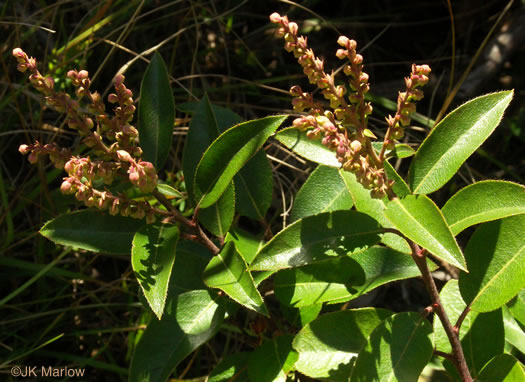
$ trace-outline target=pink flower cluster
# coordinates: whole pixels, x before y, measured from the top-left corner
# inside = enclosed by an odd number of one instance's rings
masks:
[[[111,185],[115,179],[124,175],[128,177],[130,183],[137,187],[144,193],[150,193],[156,189],[158,179],[156,170],[151,162],[141,161],[142,150],[138,145],[138,130],[130,124],[135,112],[132,90],[125,87],[124,76],[120,75],[115,78],[115,93],[111,93],[108,97],[109,102],[116,105],[111,116],[105,112],[105,105],[99,93],[90,91],[91,80],[87,71],[70,70],[67,75],[75,88],[76,100],[64,92],[55,92],[53,78],[42,76],[37,68],[36,60],[25,53],[19,47],[12,51],[18,62],[18,70],[31,72],[29,78],[34,87],[44,95],[47,104],[60,112],[65,112],[68,127],[77,131],[86,145],[91,149],[91,154],[97,160],[92,160],[90,156],[80,157],[72,156],[69,149],[61,148],[54,143],[42,145],[39,141],[29,145],[25,144],[20,146],[19,151],[23,154],[29,154],[29,161],[35,164],[40,156],[47,155],[57,168],[63,168],[68,174],[61,186],[61,192],[74,195],[88,207],[94,206],[101,209],[108,209],[110,214],[120,214],[137,218],[146,218],[148,222],[153,222],[156,214],[164,214],[164,212],[153,207],[146,201],[128,200],[123,194],[115,195],[106,189],[102,191],[95,188],[95,184],[99,179],[107,186]],[[81,107],[81,101],[85,101],[85,107]]]
[[[290,89],[290,94],[295,98],[291,101],[295,111],[306,114],[294,120],[293,126],[302,131],[306,131],[308,137],[314,139],[322,139],[322,144],[334,151],[343,168],[355,174],[359,182],[366,188],[370,190],[373,197],[381,198],[390,193],[393,181],[387,179],[383,166],[385,148],[387,143],[393,142],[391,138],[384,142],[382,151],[378,154],[372,145],[372,140],[377,138],[368,128],[368,117],[372,112],[372,105],[364,99],[370,88],[368,74],[363,71],[363,57],[357,53],[357,42],[341,35],[337,42],[342,47],[335,52],[337,57],[348,62],[342,70],[349,78],[347,86],[340,84],[336,85],[333,70],[329,75],[325,72],[323,60],[315,56],[314,52],[308,46],[306,37],[298,35],[298,25],[277,13],[273,13],[270,17],[271,22],[279,25],[274,35],[285,40],[285,50],[294,54],[311,84],[316,85],[330,105],[330,110],[326,110],[321,102],[316,101],[311,93],[303,91],[301,87],[296,85]],[[399,95],[402,101],[398,106],[394,125],[389,125],[388,138],[391,134],[395,140],[401,137],[400,129],[415,109],[415,105],[411,101],[421,99],[423,94],[417,87],[427,83],[430,69],[427,65],[413,67],[411,77],[406,80],[407,91]]]

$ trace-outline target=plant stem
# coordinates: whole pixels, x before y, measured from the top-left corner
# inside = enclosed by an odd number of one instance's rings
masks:
[[[428,292],[431,298],[434,311],[439,318],[443,326],[452,347],[453,357],[454,363],[460,375],[463,382],[473,382],[473,380],[468,369],[462,348],[459,338],[459,330],[451,324],[449,318],[444,309],[440,300],[439,293],[431,273],[428,267],[426,260],[425,250],[420,248],[416,243],[406,238],[412,250],[412,256],[422,275],[422,277]]]

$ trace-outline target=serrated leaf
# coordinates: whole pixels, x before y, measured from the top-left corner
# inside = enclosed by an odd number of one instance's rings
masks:
[[[263,245],[263,241],[262,236],[258,238],[247,232],[239,228],[234,228],[229,232],[225,239],[225,242],[231,241],[234,243],[237,250],[244,260],[248,265],[252,262],[258,251]]]
[[[290,324],[300,328],[304,327],[307,324],[315,319],[319,314],[322,308],[322,304],[311,305],[303,307],[296,308],[281,304],[280,308],[283,315]]]
[[[208,290],[196,290],[181,294],[172,299],[168,299],[165,313],[162,320],[153,319],[148,326],[135,349],[131,363],[129,382],[165,382],[171,374],[175,367],[198,347],[210,339],[218,330],[224,318],[224,309],[218,302],[218,297],[212,296]]]
[[[365,345],[370,334],[383,320],[393,313],[383,309],[366,308],[362,309],[338,311],[322,315],[305,326],[295,337],[293,344],[294,349],[298,352],[299,356],[295,366],[298,371],[310,377],[327,379],[338,382],[347,382],[356,356]]]
[[[453,176],[464,162],[490,135],[499,124],[503,115],[513,96],[513,91],[504,91],[485,95],[471,100],[457,108],[440,121],[421,144],[412,160],[409,172],[409,185],[415,194],[427,194],[439,189]]]
[[[41,228],[40,233],[45,237],[57,244],[70,246],[95,252],[101,252],[121,254],[130,254],[132,241],[134,235],[137,230],[145,224],[145,221],[128,217],[119,216],[112,216],[97,210],[83,210],[59,216],[48,222]]]
[[[293,368],[298,356],[296,352],[292,349],[292,343],[293,337],[290,335],[283,335],[274,339],[267,341],[257,348],[250,356],[248,362],[248,374],[251,382],[266,382],[270,381],[277,382],[285,382],[287,373]]]
[[[235,191],[234,184],[232,181],[230,185],[215,204],[207,208],[204,208],[199,211],[199,222],[208,230],[216,236],[225,236],[232,225],[235,212]]]
[[[220,253],[213,257],[203,273],[202,277],[204,282],[208,287],[221,289],[223,291],[234,300],[246,307],[268,317],[270,317],[263,300],[255,285],[254,281],[250,273],[247,269],[247,265],[242,257],[237,251],[233,242],[231,241],[225,244]]]
[[[396,314],[386,319],[373,330],[366,345],[359,353],[352,371],[350,382],[386,381],[417,382],[420,374],[431,358],[433,353],[433,347],[431,339],[432,329],[429,322],[418,313],[409,312]]]
[[[352,197],[356,210],[364,213],[370,216],[379,222],[384,228],[394,228],[393,224],[387,219],[384,213],[387,199],[376,199],[371,197],[370,192],[357,182],[355,175],[341,169],[339,171]],[[410,253],[410,248],[404,239],[397,235],[392,233],[386,233],[381,236],[381,242],[389,247],[401,252]]]
[[[315,140],[307,138],[306,132],[301,132],[292,126],[281,130],[275,136],[275,138],[292,151],[300,156],[313,162],[328,166],[339,168],[341,165],[337,159],[335,153],[322,144],[320,139]]]
[[[379,241],[379,234],[383,231],[377,222],[367,215],[354,211],[334,211],[311,216],[301,219],[290,225],[273,237],[258,253],[250,266],[251,270],[276,270],[305,265],[325,259],[331,256],[345,255],[364,248],[371,246]]]
[[[236,380],[241,381],[248,380],[247,367],[247,363],[251,353],[245,352],[238,352],[230,355],[221,361],[214,369],[207,380],[207,382],[228,382]]]
[[[522,364],[513,356],[509,354],[500,354],[492,359],[482,370],[476,381],[479,382],[491,382],[495,381],[502,382],[525,382],[525,373]]]
[[[463,255],[442,214],[435,204],[425,195],[410,195],[402,199],[395,199],[389,202],[385,214],[388,219],[394,224],[394,226],[406,236],[427,250],[435,256],[450,263],[455,266],[463,270],[467,269]]]
[[[208,148],[197,166],[194,183],[194,190],[197,203],[203,208],[208,207],[215,203],[224,192],[235,176],[246,163],[262,146],[288,116],[271,116],[242,123],[232,127],[220,135]]]
[[[236,192],[237,205],[236,208],[240,215],[249,217],[259,221],[263,220],[272,202],[273,188],[272,168],[263,150],[260,150],[250,159],[234,177],[234,181]]]
[[[311,216],[323,212],[328,212],[338,210],[349,210],[353,204],[351,196],[338,170],[332,167],[319,165],[310,175],[297,194],[291,212],[291,222],[307,216]]]
[[[379,286],[392,281],[420,276],[420,271],[410,256],[384,247],[373,247],[362,252],[354,254],[350,257],[342,256],[335,258],[327,259],[317,263],[297,268],[279,271],[274,279],[274,289],[276,297],[283,303],[296,307],[300,307],[327,302],[332,303],[339,303],[354,299],[371,291]],[[436,266],[429,261],[429,267],[434,270]]]
[[[449,199],[443,207],[442,212],[446,220],[454,235],[456,235],[468,227],[483,222],[499,219],[506,217],[525,213],[525,187],[519,184],[506,181],[489,180],[475,183],[464,188],[459,191]]]
[[[173,130],[175,115],[174,100],[165,63],[159,53],[155,52],[144,74],[141,85],[140,95],[140,99],[138,107],[138,125],[140,144],[143,151],[143,159],[152,163],[159,170],[163,165],[168,156],[172,141]]]
[[[525,215],[517,215],[500,220],[484,223],[475,231],[466,247],[465,254],[470,274],[460,274],[459,285],[464,301],[470,303],[473,311],[486,312],[496,309],[509,301],[525,286],[525,279],[523,275],[525,271]]]
[[[177,244],[179,237],[179,230],[177,226],[173,225],[146,225],[139,230],[135,235],[133,239],[131,263],[136,277],[151,308],[157,317],[161,320],[168,290],[169,281],[176,255]]]

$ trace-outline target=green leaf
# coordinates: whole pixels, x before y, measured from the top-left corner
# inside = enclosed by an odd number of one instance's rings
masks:
[[[402,159],[402,158],[406,158],[415,155],[416,151],[410,146],[406,144],[397,144],[396,143],[394,153],[395,151],[395,156]]]
[[[219,127],[211,104],[206,94],[195,108],[189,127],[184,146],[182,164],[186,187],[190,200],[195,201],[193,188],[195,176],[195,172],[198,164],[202,156],[208,147],[220,133]]]
[[[173,266],[169,284],[168,294],[168,298],[193,290],[201,289],[205,289],[206,287],[202,280],[202,274],[205,268],[213,256],[211,252],[204,246],[193,241],[187,240],[178,240],[175,261]]]
[[[525,187],[519,184],[506,181],[487,180],[475,183],[462,189],[449,199],[443,207],[442,211],[445,218],[454,235],[456,235],[468,227],[483,222],[500,219],[506,217],[525,213]]]
[[[522,353],[525,354],[525,333],[522,329],[518,323],[512,316],[508,308],[503,306],[503,319],[505,335],[505,340],[517,349]]]
[[[234,182],[236,191],[237,203],[236,208],[240,215],[249,217],[259,221],[263,220],[272,202],[273,186],[272,168],[263,150],[259,150],[234,177]]]
[[[278,132],[275,136],[275,138],[288,148],[300,156],[313,162],[328,166],[339,168],[341,165],[337,159],[334,151],[332,151],[322,144],[320,139],[315,140],[307,138],[306,132],[301,132],[293,127],[289,127]]]
[[[518,215],[482,224],[472,236],[465,250],[465,254],[470,274],[460,274],[459,284],[462,296],[466,302],[471,304],[472,311],[486,312],[496,309],[509,301],[525,286],[525,279],[523,275],[525,271],[525,220],[525,215]]]
[[[293,337],[290,335],[284,335],[265,342],[254,351],[251,355],[248,362],[248,374],[251,382],[266,382],[270,381],[277,382],[285,382],[287,373],[291,371],[297,359],[298,355],[292,348],[292,343]]]
[[[259,249],[263,246],[263,242],[262,237],[258,238],[247,232],[239,228],[234,228],[229,232],[225,239],[225,242],[231,241],[234,242],[236,248],[239,253],[243,258],[245,262],[249,265],[255,257]]]
[[[278,272],[274,280],[274,289],[276,297],[283,303],[296,307],[301,307],[325,302],[332,303],[344,302],[358,297],[367,293],[381,285],[392,281],[420,276],[420,271],[410,256],[384,247],[373,247],[360,253],[356,253],[349,257],[343,256],[328,259],[309,265],[297,268],[283,270]],[[434,270],[436,266],[429,261],[429,267]]]
[[[420,374],[431,358],[433,353],[433,347],[431,339],[432,330],[429,322],[418,313],[409,312],[396,314],[386,319],[373,330],[365,347],[360,351],[352,371],[350,382],[367,381],[384,381],[417,382]]]
[[[143,151],[143,159],[150,162],[159,170],[163,165],[168,156],[172,141],[173,131],[175,116],[174,100],[170,84],[166,66],[160,54],[155,52],[144,74],[141,85],[140,95],[140,99],[138,107],[138,125],[140,144]]]
[[[288,116],[270,116],[260,119],[241,123],[229,129],[220,135],[207,149],[197,167],[194,184],[194,190],[196,199],[202,208],[208,207],[215,203],[224,192],[235,176],[246,163],[262,146]]]
[[[507,305],[513,317],[521,323],[521,325],[525,326],[525,289],[522,289]]]
[[[176,255],[177,244],[179,237],[179,230],[177,226],[173,225],[146,225],[137,232],[134,237],[132,247],[132,265],[133,269],[150,307],[158,318],[161,319],[163,312],[167,294],[169,281]]]
[[[406,236],[427,250],[435,256],[450,263],[455,266],[463,270],[467,269],[462,253],[443,216],[435,204],[426,195],[410,195],[402,199],[395,199],[389,202],[385,215],[394,225],[394,226]]]
[[[338,210],[349,210],[353,204],[351,196],[338,170],[332,167],[319,165],[308,178],[297,194],[291,212],[291,222],[309,216],[315,215],[322,212],[328,212]]]
[[[472,374],[477,375],[485,363],[493,357],[503,351],[504,343],[504,332],[501,311],[500,310],[488,313],[469,312],[466,316],[461,326],[459,335],[467,364]],[[443,306],[452,324],[456,322],[467,305],[463,300],[460,293],[457,280],[449,280],[440,293],[440,298]],[[452,353],[452,348],[440,320],[434,316],[434,334],[435,348],[440,351],[447,353]],[[458,374],[454,366],[445,360],[445,365],[452,375]],[[487,338],[492,339],[487,342]]]
[[[513,96],[513,91],[503,91],[496,93],[488,94],[471,100],[457,108],[439,122],[419,147],[412,161],[409,171],[409,185],[415,194],[427,194],[439,189],[454,175],[465,161],[490,135],[499,124],[503,115]]]
[[[232,181],[230,185],[215,204],[207,208],[204,208],[199,211],[199,222],[203,224],[205,228],[215,235],[218,236],[225,236],[229,230],[232,224],[235,212],[235,189]]]
[[[333,211],[301,219],[290,225],[273,237],[257,254],[251,265],[251,270],[276,270],[304,265],[319,261],[331,256],[337,256],[347,254],[371,246],[379,241],[379,234],[382,230],[377,222],[367,215],[354,211]]]
[[[218,330],[224,318],[224,308],[218,304],[218,297],[213,297],[208,290],[196,290],[181,294],[172,299],[168,299],[165,313],[162,320],[153,319],[144,332],[135,350],[131,363],[129,382],[165,382],[171,374],[175,367],[198,347],[213,337]]]
[[[230,355],[221,361],[214,369],[207,380],[207,382],[218,382],[243,381],[248,380],[247,367],[247,363],[251,354],[247,352],[238,352]]]
[[[221,289],[234,300],[246,307],[268,317],[269,315],[263,300],[256,287],[253,279],[242,256],[237,251],[233,242],[230,241],[225,244],[220,253],[214,256],[204,271],[202,278],[205,283],[208,287]]]
[[[366,308],[354,310],[345,310],[324,314],[308,324],[297,334],[293,342],[294,349],[298,352],[299,356],[295,366],[298,371],[310,377],[328,379],[332,381],[348,381],[355,358],[365,345],[369,336],[378,324],[393,313],[382,309]]]
[[[168,199],[178,198],[179,199],[183,198],[183,194],[171,186],[167,184],[157,184],[157,188],[159,192],[168,197]]]
[[[341,169],[339,170],[347,188],[352,196],[353,201],[355,205],[356,210],[366,214],[378,221],[380,225],[386,228],[392,228],[394,227],[391,222],[387,219],[384,213],[388,199],[376,199],[371,197],[370,191],[364,188],[357,180],[354,174]],[[392,233],[386,233],[381,236],[381,242],[391,248],[404,253],[411,253],[410,248],[404,239],[397,235]]]
[[[291,307],[287,305],[281,304],[280,307],[281,311],[288,322],[296,327],[301,328],[307,324],[315,319],[319,314],[322,308],[322,304],[311,305],[303,307],[297,308]]]
[[[130,254],[132,241],[134,235],[137,230],[145,224],[145,221],[128,217],[119,216],[112,216],[97,210],[83,210],[59,216],[48,222],[41,228],[40,233],[45,237],[57,244],[71,246],[95,252],[100,252],[122,254]]]
[[[394,181],[392,188],[393,190],[400,199],[406,196],[411,194],[410,189],[404,180],[397,172],[387,160],[383,161],[385,171],[387,178]]]
[[[479,382],[491,382],[495,381],[502,382],[525,382],[525,373],[521,364],[515,357],[509,354],[500,354],[492,359],[482,370],[476,381]]]

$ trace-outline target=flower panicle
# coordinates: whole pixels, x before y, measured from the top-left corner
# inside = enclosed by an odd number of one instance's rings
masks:
[[[108,101],[115,105],[112,117],[105,112],[105,105],[99,93],[90,91],[91,80],[86,70],[70,70],[67,75],[75,89],[76,100],[64,92],[55,91],[53,78],[41,76],[37,68],[37,61],[19,48],[15,48],[12,53],[18,63],[17,69],[22,72],[30,71],[29,79],[33,86],[44,95],[47,104],[56,110],[65,113],[68,127],[77,131],[96,159],[92,160],[89,155],[84,157],[72,156],[70,149],[62,148],[54,143],[42,144],[37,141],[32,144],[24,144],[19,147],[20,154],[28,154],[28,161],[34,165],[41,156],[49,156],[55,167],[64,169],[68,174],[62,182],[61,189],[63,193],[72,194],[87,206],[108,209],[110,214],[118,214],[140,218],[146,218],[149,223],[155,220],[155,214],[161,213],[148,203],[128,200],[124,195],[114,195],[106,190],[102,191],[95,189],[94,184],[101,179],[105,185],[111,185],[116,178],[123,175],[127,176],[128,181],[144,193],[150,193],[156,189],[158,179],[157,172],[152,163],[141,160],[142,150],[138,144],[138,130],[130,124],[136,110],[132,91],[124,85],[124,75],[117,75],[114,81],[114,93],[109,94]],[[81,106],[83,99],[87,105],[84,110]]]
[[[369,189],[373,197],[380,198],[392,194],[393,181],[387,178],[383,166],[385,143],[378,156],[370,141],[377,138],[368,128],[368,117],[373,111],[372,105],[365,98],[370,89],[369,76],[363,70],[363,56],[357,53],[357,42],[345,36],[340,36],[337,41],[340,47],[336,53],[336,57],[347,61],[342,70],[348,78],[348,86],[336,83],[334,73],[326,74],[324,66],[324,60],[318,58],[308,46],[306,37],[298,35],[298,24],[289,21],[288,17],[273,13],[270,17],[271,22],[278,25],[274,36],[285,39],[284,50],[293,53],[310,83],[317,86],[330,105],[330,110],[326,110],[323,104],[315,100],[312,93],[306,92],[297,84],[289,90],[293,98],[292,104],[295,111],[306,114],[294,120],[293,126],[302,131],[311,139],[321,139],[322,144],[334,151],[343,169],[354,173],[357,179],[365,188]],[[392,119],[392,126],[387,118],[393,139],[389,137],[388,131],[385,138],[390,142],[402,136],[402,127],[409,123],[411,113],[416,110],[413,102],[421,99],[423,95],[419,87],[428,82],[429,65],[414,65],[410,77],[406,78],[407,91],[400,94],[398,101],[398,111]]]

